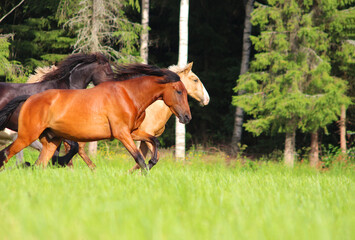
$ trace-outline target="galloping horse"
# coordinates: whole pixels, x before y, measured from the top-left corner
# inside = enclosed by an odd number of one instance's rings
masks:
[[[156,137],[160,136],[164,132],[166,124],[172,114],[168,106],[161,100],[157,100],[149,106],[146,110],[146,115],[144,120],[139,128],[144,131]],[[184,84],[188,94],[199,102],[202,107],[208,104],[210,99],[209,95],[204,86],[196,74],[192,70],[193,63],[192,62],[183,67],[179,67],[175,65],[169,67],[169,71],[170,70],[178,74],[181,80]],[[95,164],[91,161],[89,157],[85,151],[85,146],[86,142],[79,142],[79,148],[78,152],[81,157],[87,164],[91,169],[95,169]],[[53,67],[50,68],[40,69],[37,70],[37,74],[31,77],[28,81],[37,81],[41,79],[41,75],[45,74],[52,70]],[[144,157],[146,157],[148,152],[148,146],[145,142],[141,142],[139,147]],[[66,160],[69,161],[68,165],[72,166],[72,160],[67,157],[66,156]],[[140,168],[138,164],[131,170]],[[63,164],[65,161],[63,158]]]
[[[148,133],[158,138],[165,130],[165,126],[172,114],[168,106],[161,100],[157,100],[146,109],[146,116],[139,129]],[[178,66],[174,65],[169,67],[169,70],[173,71],[179,75],[187,90],[188,95],[189,95],[200,103],[201,106],[204,106],[208,104],[210,100],[209,94],[200,80],[192,71],[192,62],[182,68]],[[149,143],[145,142],[141,142],[139,147],[144,157],[146,157],[148,152],[148,147],[152,152],[152,147]],[[137,163],[131,170],[131,171],[139,169],[139,165]],[[79,141],[79,154],[80,152],[81,144]]]
[[[191,119],[190,109],[187,100],[187,92],[178,75],[170,71],[146,65],[129,65],[119,67],[120,74],[110,81],[101,84],[93,88],[84,90],[49,90],[32,96],[24,103],[20,113],[18,137],[16,141],[0,152],[0,167],[14,155],[39,137],[43,147],[40,156],[36,163],[45,167],[63,138],[75,141],[84,142],[115,138],[120,140],[143,170],[148,170],[142,155],[135,145],[133,140],[149,142],[153,147],[153,155],[149,163],[150,170],[158,161],[157,146],[158,140],[153,136],[139,129],[140,125],[145,117],[145,109],[157,99],[161,99],[179,119],[181,123],[188,123]],[[15,106],[15,100],[9,103]]]
[[[164,132],[166,123],[169,119],[173,113],[165,103],[161,100],[157,100],[150,105],[146,110],[146,115],[139,129],[156,137],[160,136]],[[199,78],[191,71],[193,63],[191,62],[184,67],[170,66],[168,69],[178,74],[186,89],[188,94],[195,99],[200,102],[200,105],[204,106],[208,104],[210,99],[208,93]],[[86,142],[79,142],[79,148],[78,152],[81,157],[87,164],[89,168],[94,169],[95,165],[84,151]],[[148,145],[152,152],[152,146],[145,142],[141,142],[139,147],[144,157],[146,157],[148,152]],[[131,170],[139,169],[139,165],[137,163]],[[72,165],[72,160],[70,160],[69,165]]]
[[[17,96],[26,95],[33,95],[49,89],[84,89],[91,82],[96,85],[107,80],[107,78],[112,77],[113,72],[110,64],[106,57],[99,53],[95,54],[74,54],[68,57],[59,64],[55,69],[42,76],[41,80],[30,84],[8,83],[0,83],[0,109],[2,108]],[[18,118],[21,106],[19,106],[11,115],[6,117],[6,122],[2,127],[2,129],[6,127],[17,132],[18,126]],[[37,149],[42,147],[37,145],[33,147]]]

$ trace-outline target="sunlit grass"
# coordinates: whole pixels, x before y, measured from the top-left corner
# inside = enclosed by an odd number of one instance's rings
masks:
[[[175,163],[170,152],[163,152],[161,160],[146,177],[138,173],[129,174],[128,170],[134,165],[134,160],[124,151],[119,154],[114,154],[107,150],[102,150],[94,161],[98,169],[94,172],[90,171],[81,160],[76,159],[74,169],[63,168],[31,169],[8,169],[0,173],[0,239],[201,239],[354,239],[355,235],[355,205],[354,172],[348,169],[339,169],[322,172],[300,165],[290,170],[276,163],[255,164],[226,163],[218,154],[212,155],[190,152],[185,163]],[[35,152],[27,151],[24,156],[32,163],[39,154]],[[7,168],[15,163],[13,158]]]

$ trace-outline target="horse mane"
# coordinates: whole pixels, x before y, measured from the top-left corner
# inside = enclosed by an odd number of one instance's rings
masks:
[[[185,67],[180,67],[177,65],[172,65],[168,67],[169,70],[175,72],[175,73],[179,73],[185,70],[186,69],[186,65]]]
[[[175,82],[180,81],[180,77],[175,73],[167,69],[162,69],[156,66],[136,63],[137,64],[124,64],[126,65],[118,64],[114,64],[113,66],[114,76],[114,80],[119,81],[129,80],[130,79],[142,76],[152,76],[165,77],[163,78],[158,80],[158,83],[165,84],[163,83]]]
[[[60,79],[65,77],[79,64],[89,64],[94,62],[98,62],[100,64],[104,64],[109,62],[108,60],[103,54],[99,53],[90,54],[76,53],[78,54],[73,54],[69,56],[58,64],[57,69],[56,69],[45,74],[42,78],[42,82]]]
[[[43,81],[43,76],[48,73],[57,69],[57,66],[53,65],[52,66],[38,67],[35,69],[35,73],[30,75],[27,81],[27,83],[34,83]]]

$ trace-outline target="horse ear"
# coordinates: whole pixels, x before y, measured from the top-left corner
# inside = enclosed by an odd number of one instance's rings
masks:
[[[190,62],[190,63],[186,65],[185,69],[183,70],[184,74],[187,74],[191,71],[193,63],[194,62]]]

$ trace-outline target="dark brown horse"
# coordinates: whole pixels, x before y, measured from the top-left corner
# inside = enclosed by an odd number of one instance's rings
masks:
[[[128,65],[119,69],[121,74],[110,81],[101,84],[93,88],[84,90],[49,90],[30,97],[24,104],[20,112],[18,137],[16,141],[0,152],[0,167],[15,154],[39,138],[43,146],[40,156],[36,163],[45,167],[63,138],[83,142],[115,138],[120,140],[143,170],[148,170],[144,158],[134,143],[134,140],[148,142],[153,145],[153,155],[149,163],[149,170],[158,162],[157,146],[158,142],[156,138],[138,129],[145,116],[145,110],[151,103],[161,98],[182,123],[189,123],[191,115],[187,99],[187,92],[178,75],[168,70],[146,65]],[[139,71],[142,67],[145,71]],[[139,75],[135,77],[138,71]]]
[[[107,77],[112,77],[113,72],[108,60],[103,54],[98,53],[96,54],[74,54],[68,57],[60,63],[55,70],[45,74],[40,82],[28,84],[10,83],[0,83],[0,110],[13,99],[22,95],[33,95],[49,89],[85,89],[91,81],[95,85],[105,81],[106,81]],[[2,129],[7,128],[17,131],[18,127],[18,118],[21,107],[21,104],[11,114],[6,116],[2,121],[6,123],[2,125]],[[77,151],[73,152],[61,161],[68,161],[64,159],[71,158]],[[37,149],[41,148],[40,144],[33,146]],[[73,146],[75,145],[71,144],[69,145]]]
[[[43,80],[40,82],[28,84],[24,83],[0,83],[0,110],[15,97],[23,95],[33,95],[49,89],[85,89],[91,81],[95,85],[96,85],[104,81],[108,75],[112,77],[113,72],[110,64],[106,57],[99,53],[97,54],[74,54],[68,57],[59,64],[57,69],[43,76]],[[17,131],[18,127],[18,117],[20,109],[19,107],[11,116],[3,127],[4,127]]]

